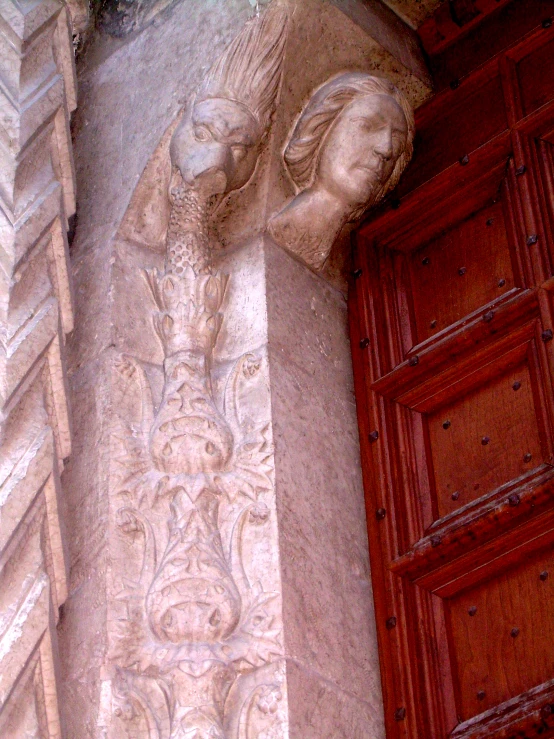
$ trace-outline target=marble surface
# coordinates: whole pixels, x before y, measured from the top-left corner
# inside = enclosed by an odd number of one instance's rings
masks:
[[[161,737],[178,729],[212,731],[228,739],[242,736],[245,705],[260,737],[382,737],[381,697],[344,294],[347,254],[340,238],[322,276],[314,274],[264,236],[268,218],[290,198],[294,188],[283,167],[282,150],[299,112],[319,83],[348,69],[386,75],[417,105],[430,94],[425,82],[407,66],[340,8],[324,0],[278,0],[291,17],[279,103],[251,180],[237,191],[228,191],[208,223],[214,245],[211,288],[206,289],[206,264],[194,262],[187,276],[175,277],[177,265],[164,257],[169,206],[163,180],[171,129],[205,73],[251,14],[247,4],[234,0],[206,5],[204,0],[188,0],[169,7],[142,30],[121,39],[99,37],[82,59],[79,72],[80,99],[74,129],[79,201],[72,255],[76,294],[76,327],[68,347],[73,405],[76,412],[74,455],[63,476],[71,535],[69,596],[60,625],[64,710],[72,735],[95,738],[133,736],[146,731],[131,696],[146,693],[155,703]],[[149,525],[160,556],[168,552],[170,532],[178,531],[186,550],[204,543],[212,553],[224,543],[222,587],[220,608],[207,623],[189,594],[195,587],[177,559],[178,580],[166,569],[148,571],[145,541]],[[169,409],[178,372],[184,372],[212,422],[210,444],[194,449],[180,462],[170,446],[180,442],[170,425],[155,420]],[[167,715],[159,699],[160,674],[175,700],[175,715]],[[160,294],[169,279],[181,297],[181,308],[167,307]],[[189,286],[208,318],[192,311]],[[239,421],[230,443],[227,428],[234,412]],[[175,363],[180,352],[190,352],[188,364]],[[237,551],[248,577],[237,569]],[[175,322],[182,322],[182,332],[170,333]],[[187,515],[201,523],[189,529]],[[192,616],[182,621],[180,605]],[[181,476],[179,486],[163,482]],[[252,606],[252,630],[246,617]],[[175,420],[188,424],[186,413]]]
[[[270,374],[275,448],[276,484],[280,529],[281,564],[283,573],[283,600],[287,655],[371,705],[377,724],[380,716],[380,691],[377,647],[367,548],[367,538],[349,346],[346,327],[346,306],[342,294],[311,273],[268,241],[266,245]]]
[[[67,219],[74,211],[74,179],[68,121],[74,102],[74,71],[72,50],[65,8],[56,1],[46,0],[29,5],[3,4],[0,10],[0,105],[5,144],[0,155],[2,176],[2,207],[0,211],[0,252],[3,260],[0,281],[0,737],[42,736],[57,739],[65,729],[59,715],[56,626],[67,594],[67,529],[63,520],[65,504],[58,477],[71,452],[71,425],[66,383],[65,338],[73,326],[73,310],[66,237]]]

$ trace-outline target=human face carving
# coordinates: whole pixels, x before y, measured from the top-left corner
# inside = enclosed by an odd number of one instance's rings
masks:
[[[172,163],[178,167],[185,183],[191,187],[203,187],[211,195],[223,195],[231,191],[239,189],[248,182],[255,168],[260,140],[259,126],[250,112],[238,102],[222,98],[213,98],[196,103],[190,113],[186,115],[176,130],[171,143],[170,151]]]
[[[408,130],[406,120],[401,108],[391,95],[373,94],[354,101],[341,112],[324,141],[315,177],[314,188],[325,190],[343,203],[349,214],[370,203],[391,176],[398,158],[405,148]]]

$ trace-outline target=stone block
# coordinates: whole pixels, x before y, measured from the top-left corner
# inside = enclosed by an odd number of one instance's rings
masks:
[[[368,557],[364,501],[361,477],[345,301],[341,293],[307,270],[268,240],[266,244],[267,299],[270,377],[275,450],[276,488],[280,535],[284,622],[288,656],[297,659],[361,699],[369,691],[379,692],[378,660]]]
[[[57,696],[56,622],[67,593],[67,565],[59,471],[71,450],[71,433],[63,354],[66,334],[73,326],[71,287],[69,283],[65,210],[73,208],[71,145],[67,119],[64,76],[74,74],[69,38],[58,50],[65,60],[63,70],[54,51],[58,18],[63,6],[56,0],[44,0],[29,4],[0,3],[0,79],[3,91],[0,95],[0,114],[6,139],[1,156],[1,184],[0,259],[2,263],[0,339],[0,735],[7,737],[34,736],[62,739],[63,732]]]
[[[306,739],[320,739],[324,736],[328,739],[385,739],[381,705],[374,700],[374,695],[368,690],[367,701],[361,700],[347,690],[340,687],[298,662],[288,659],[287,664],[287,679],[289,694],[289,735]]]
[[[83,58],[80,79],[82,98],[74,127],[79,205],[73,257],[76,298],[75,332],[68,346],[73,405],[78,411],[72,458],[63,473],[71,532],[69,595],[60,624],[64,709],[71,732],[87,737],[145,736],[154,724],[159,737],[194,734],[237,739],[252,734],[264,739],[287,737],[383,737],[381,698],[344,295],[344,256],[332,258],[332,266],[318,275],[282,249],[267,235],[268,222],[299,194],[283,157],[298,118],[323,85],[346,76],[365,83],[372,74],[387,75],[405,95],[385,82],[388,130],[398,144],[386,162],[409,158],[412,128],[408,100],[415,106],[429,94],[409,29],[378,15],[381,36],[364,21],[360,4],[307,0],[278,0],[243,29],[248,9],[234,1],[209,5],[194,0],[172,6],[126,40],[98,39]],[[373,172],[383,189],[393,175]],[[221,52],[238,30],[240,39]]]

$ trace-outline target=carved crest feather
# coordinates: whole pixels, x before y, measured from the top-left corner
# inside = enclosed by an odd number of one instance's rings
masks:
[[[224,97],[235,101],[245,106],[257,120],[262,131],[267,128],[275,108],[282,73],[288,21],[286,9],[272,5],[264,14],[249,21],[208,73],[200,87],[196,100]]]

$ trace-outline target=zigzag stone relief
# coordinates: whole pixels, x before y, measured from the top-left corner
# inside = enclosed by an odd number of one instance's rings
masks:
[[[66,334],[73,329],[73,312],[66,231],[68,217],[75,212],[75,189],[68,116],[76,105],[75,75],[70,24],[66,7],[55,0],[32,3],[0,3],[0,197],[0,737],[39,736],[43,739],[60,739],[63,735],[55,672],[59,610],[67,596],[65,544],[60,511],[60,474],[71,451],[70,419],[65,386],[64,346]]]
[[[191,108],[176,129],[171,144],[170,216],[166,239],[164,269],[144,272],[153,305],[152,326],[163,348],[163,367],[147,370],[132,356],[121,355],[113,368],[116,416],[112,437],[112,485],[119,542],[126,554],[121,571],[112,573],[117,597],[113,607],[110,657],[114,718],[111,736],[160,739],[210,738],[225,739],[270,739],[282,736],[281,723],[286,715],[280,594],[277,575],[269,568],[264,578],[252,559],[263,557],[267,542],[275,539],[272,438],[269,419],[251,417],[251,389],[264,373],[265,357],[248,351],[229,367],[215,368],[214,351],[225,314],[225,293],[230,277],[213,266],[208,217],[224,195],[243,186],[251,177],[275,107],[281,76],[288,17],[283,11],[273,10],[249,23],[206,77]],[[153,385],[162,387],[156,402]]]

